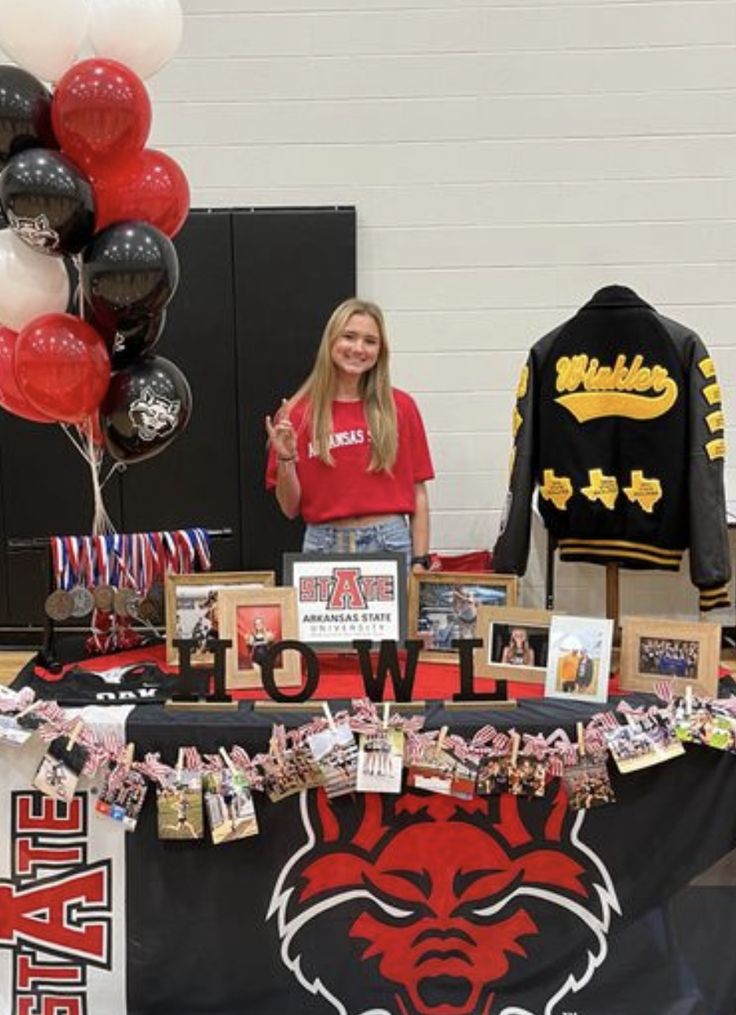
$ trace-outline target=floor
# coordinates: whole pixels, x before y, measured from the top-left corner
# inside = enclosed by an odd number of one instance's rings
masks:
[[[36,652],[29,651],[0,651],[0,684],[7,684],[11,682],[25,664]]]

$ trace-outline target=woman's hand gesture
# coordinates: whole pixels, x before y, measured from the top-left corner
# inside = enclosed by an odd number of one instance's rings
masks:
[[[297,456],[297,447],[296,434],[289,417],[289,407],[286,399],[282,399],[282,404],[274,422],[271,417],[267,416],[265,421],[267,434],[278,460],[295,460]]]

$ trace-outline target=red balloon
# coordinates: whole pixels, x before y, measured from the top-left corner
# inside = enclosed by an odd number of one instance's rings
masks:
[[[177,162],[162,152],[152,149],[146,149],[123,160],[94,165],[90,170],[96,201],[96,231],[119,221],[142,220],[156,227],[170,237],[176,235],[186,219],[190,204],[189,186],[185,174]]]
[[[0,405],[9,412],[20,417],[34,422],[51,423],[55,421],[34,409],[21,392],[16,381],[14,366],[14,357],[17,333],[0,324]]]
[[[106,393],[111,371],[109,356],[103,338],[86,322],[70,314],[47,314],[34,319],[21,330],[17,337],[15,353],[15,372],[20,391],[36,410],[59,422],[80,423],[97,409]]]
[[[52,101],[52,123],[56,137],[64,152],[85,169],[94,162],[112,157],[116,159],[139,151],[143,148],[151,126],[151,103],[143,82],[132,70],[113,60],[96,58],[79,62],[69,69],[58,82]]]

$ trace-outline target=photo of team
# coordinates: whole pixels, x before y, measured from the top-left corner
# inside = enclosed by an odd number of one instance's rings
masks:
[[[697,675],[699,663],[699,642],[685,639],[642,637],[639,642],[639,650],[638,669],[640,673],[661,676],[669,676],[693,679]]]

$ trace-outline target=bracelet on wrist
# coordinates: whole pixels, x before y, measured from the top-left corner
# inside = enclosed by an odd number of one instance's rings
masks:
[[[295,462],[297,459],[297,455],[288,457],[282,456],[277,456],[277,460],[280,462]]]
[[[410,562],[412,566],[416,564],[422,565],[424,568],[428,569],[431,567],[432,559],[430,554],[423,554],[419,555],[411,556]]]

